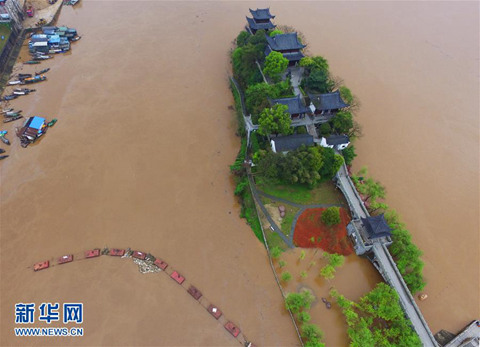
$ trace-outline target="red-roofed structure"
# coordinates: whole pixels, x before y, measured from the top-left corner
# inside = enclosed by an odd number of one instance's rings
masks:
[[[110,256],[123,256],[125,254],[125,250],[121,249],[111,249],[109,253]]]
[[[73,255],[69,254],[71,255],[65,255],[57,259],[57,263],[59,264],[63,264],[68,263],[73,261]]]
[[[182,284],[185,280],[185,279],[186,278],[181,275],[176,271],[174,271],[171,275],[170,277],[175,280],[178,284]]]
[[[214,318],[218,320],[222,315],[222,311],[215,306],[213,305],[209,305],[209,308],[208,306],[207,310]]]
[[[168,267],[168,264],[160,259],[157,258],[154,262],[155,265],[161,269],[164,270]]]
[[[100,256],[100,249],[94,249],[92,250],[87,250],[85,253],[85,258],[92,258]]]
[[[37,271],[45,269],[49,267],[49,261],[47,260],[48,261],[41,262],[34,264],[33,268],[35,272],[36,271]]]
[[[240,329],[231,322],[227,322],[224,327],[228,331],[235,337],[237,337],[239,335],[240,331]]]
[[[188,290],[187,290],[189,294],[197,300],[198,300],[202,297],[202,293],[195,287],[192,285],[191,285]]]
[[[146,254],[140,251],[133,251],[132,257],[135,258],[142,260],[144,260],[146,256]]]

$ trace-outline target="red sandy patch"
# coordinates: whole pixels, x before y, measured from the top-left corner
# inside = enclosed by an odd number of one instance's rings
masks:
[[[304,211],[299,217],[295,228],[293,241],[298,247],[309,248],[320,248],[330,253],[335,253],[345,255],[350,255],[353,251],[353,247],[347,235],[346,225],[350,222],[351,218],[343,208],[340,208],[341,223],[337,225],[330,227],[323,224],[320,217],[325,208],[312,208]],[[312,242],[312,237],[315,240]]]

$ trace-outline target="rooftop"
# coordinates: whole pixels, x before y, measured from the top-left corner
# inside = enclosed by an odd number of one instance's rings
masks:
[[[246,17],[249,27],[255,30],[268,30],[272,29],[276,27],[274,24],[269,21],[264,23],[256,23],[254,19],[247,17]]]
[[[310,146],[314,145],[313,136],[306,134],[298,134],[294,135],[291,135],[272,138],[271,140],[274,144],[275,152],[282,152],[291,151],[296,149],[303,145]]]
[[[306,46],[301,43],[298,39],[297,33],[295,31],[294,33],[279,34],[274,37],[266,36],[267,42],[271,49],[277,51],[287,50],[302,49]]]
[[[332,135],[326,138],[327,145],[336,145],[345,144],[350,142],[349,137],[346,135]]]
[[[311,101],[317,109],[322,111],[340,109],[350,106],[345,103],[341,97],[340,93],[337,89],[337,91],[331,93],[321,94],[309,94]]]
[[[252,15],[254,19],[259,20],[263,20],[276,18],[270,12],[269,8],[261,9],[256,8],[258,9],[254,10],[250,9],[249,10]]]
[[[291,115],[307,113],[308,110],[303,103],[299,95],[296,96],[287,98],[274,99],[270,100],[272,105],[279,104],[285,105],[288,107],[287,112]]]
[[[384,237],[391,237],[391,230],[386,221],[383,214],[376,216],[371,216],[366,218],[362,218],[362,222],[368,234],[369,239],[374,239]]]

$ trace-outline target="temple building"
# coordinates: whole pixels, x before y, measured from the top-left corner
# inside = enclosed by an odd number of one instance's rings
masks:
[[[322,137],[321,139],[320,146],[324,147],[333,148],[340,151],[346,148],[347,148],[350,143],[349,137],[346,135],[332,135],[328,137]]]
[[[294,65],[300,61],[304,56],[301,50],[306,47],[306,46],[301,43],[298,38],[297,33],[287,33],[285,34],[278,34],[273,37],[267,36],[267,46],[265,50],[265,56],[267,56],[273,51],[282,53],[285,58],[289,60],[289,64],[290,66]]]
[[[285,153],[295,150],[303,145],[308,146],[314,146],[314,140],[312,135],[306,134],[294,134],[296,135],[281,136],[272,138],[270,142],[271,142],[271,148],[274,153]]]
[[[370,216],[366,218],[359,218],[361,219],[354,218],[347,226],[347,231],[349,236],[353,243],[356,254],[359,255],[365,254],[370,252],[373,246],[374,241],[381,240],[387,246],[392,243],[391,236],[391,230],[386,221],[383,214],[376,216]]]
[[[308,113],[308,109],[305,106],[300,96],[298,95],[296,96],[287,98],[273,99],[270,100],[271,105],[280,104],[285,105],[288,107],[287,111],[290,115],[292,119],[298,118],[302,118],[306,114]]]
[[[346,103],[342,100],[339,90],[331,93],[321,94],[308,94],[310,100],[314,107],[314,111],[315,115],[319,115],[330,114],[335,113],[342,109],[351,106]]]
[[[263,30],[267,31],[277,27],[270,21],[276,17],[270,13],[269,8],[263,9],[257,9],[255,10],[249,9],[250,13],[251,13],[253,18],[246,17],[248,24],[248,28],[253,35],[258,30]]]

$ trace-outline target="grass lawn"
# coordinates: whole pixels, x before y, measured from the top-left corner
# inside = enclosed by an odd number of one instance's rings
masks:
[[[4,35],[4,39],[2,40],[0,40],[0,53],[3,49],[3,48],[8,40],[9,37],[11,32],[9,25],[1,23],[0,26],[0,37]]]
[[[307,186],[296,184],[298,185],[274,184],[258,176],[256,179],[258,189],[268,194],[291,201],[292,202],[302,204],[336,204],[346,206],[346,203],[342,194],[335,186],[332,181],[327,181],[320,183],[318,187],[310,190]]]
[[[289,248],[278,234],[274,232],[268,231],[266,229],[266,237],[269,248],[271,249],[274,247],[278,247],[283,250],[285,251],[285,250],[289,249]]]

